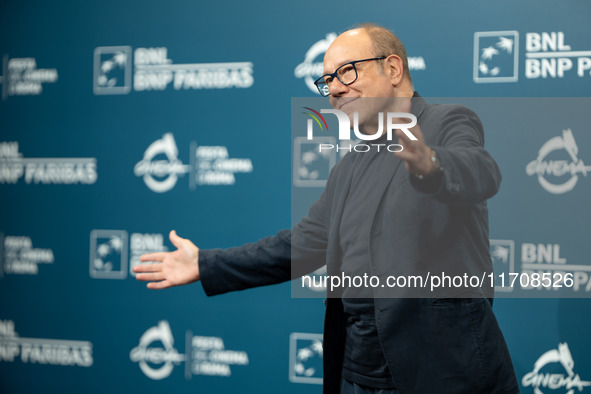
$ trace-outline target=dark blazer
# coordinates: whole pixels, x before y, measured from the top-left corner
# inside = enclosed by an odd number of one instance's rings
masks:
[[[477,116],[467,108],[455,105],[429,105],[417,95],[413,99],[412,112],[416,115],[427,145],[435,150],[443,168],[442,176],[421,181],[409,174],[399,158],[388,152],[390,164],[379,170],[380,187],[373,191],[371,200],[361,207],[373,220],[370,234],[359,234],[367,238],[370,255],[369,266],[372,274],[381,277],[439,270],[451,274],[481,275],[493,271],[489,252],[487,199],[498,191],[501,175],[495,162],[485,150],[482,126]],[[387,363],[400,393],[515,393],[519,391],[509,353],[491,307],[491,293],[478,287],[439,294],[411,293],[393,294],[375,289],[375,314],[377,329]],[[349,153],[342,158],[332,171],[323,194],[310,209],[309,214],[290,231],[283,231],[272,237],[236,248],[200,251],[199,261],[202,284],[208,295],[285,281],[308,273],[325,264],[329,275],[340,275],[339,227],[345,202],[356,162],[362,153]],[[338,293],[328,294],[324,336],[324,393],[339,393],[345,336],[346,318]]]

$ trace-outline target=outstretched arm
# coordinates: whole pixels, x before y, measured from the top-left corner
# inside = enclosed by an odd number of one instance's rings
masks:
[[[471,110],[457,105],[431,106],[432,115],[426,121],[429,134],[425,134],[418,125],[411,130],[418,140],[412,141],[398,129],[396,133],[399,143],[404,146],[404,151],[395,154],[402,159],[408,171],[412,174],[425,176],[424,181],[413,175],[409,180],[418,190],[432,194],[434,198],[446,203],[458,205],[469,205],[482,202],[497,193],[501,180],[500,171],[495,161],[484,148],[484,134],[480,120]],[[432,159],[432,149],[435,153],[443,171],[439,172]]]
[[[140,261],[144,262],[151,261],[155,261],[159,263],[137,265],[132,269],[137,274],[136,279],[149,282],[146,286],[150,289],[162,289],[180,285],[184,285],[198,281],[200,277],[198,259],[199,261],[199,248],[189,240],[179,237],[174,229],[169,234],[170,240],[177,250],[170,252],[160,252],[147,254],[140,256]]]
[[[257,242],[226,249],[219,249],[199,250],[190,240],[180,238],[173,229],[170,233],[170,239],[177,251],[153,253],[140,256],[142,262],[154,261],[158,263],[137,265],[133,270],[137,273],[136,279],[149,282],[146,286],[150,289],[163,289],[175,286],[188,284],[201,280],[206,294],[211,295],[265,285],[279,283],[290,279],[291,243],[290,230],[280,231],[277,235],[262,239]]]

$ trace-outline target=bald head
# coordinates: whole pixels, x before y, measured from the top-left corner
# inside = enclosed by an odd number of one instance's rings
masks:
[[[371,41],[372,49],[374,56],[386,56],[394,54],[400,57],[403,63],[405,77],[411,82],[412,82],[408,65],[408,61],[405,47],[398,37],[389,30],[381,26],[370,23],[366,23],[358,26],[352,30],[362,30],[368,35]]]
[[[340,64],[333,63],[335,61],[341,61],[343,63],[360,59],[376,57],[373,52],[371,39],[367,33],[359,29],[355,29],[344,32],[335,39],[326,52],[324,59],[324,73],[333,72]]]

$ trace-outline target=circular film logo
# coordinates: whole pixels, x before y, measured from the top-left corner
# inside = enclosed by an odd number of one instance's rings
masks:
[[[178,158],[178,149],[172,133],[165,133],[161,139],[155,141],[146,149],[143,159],[137,163],[134,169],[135,176],[142,176],[145,183],[152,191],[162,193],[170,190],[175,186],[179,176],[189,172],[189,166],[183,164]],[[167,159],[156,160],[156,156],[163,154]]]
[[[540,185],[547,191],[554,194],[562,194],[573,190],[578,181],[580,173],[586,176],[588,172],[591,172],[591,166],[585,166],[584,162],[577,157],[578,153],[578,147],[574,139],[573,132],[569,129],[564,129],[561,136],[556,136],[547,141],[540,149],[536,160],[532,161],[527,165],[526,170],[527,175],[537,175]],[[565,150],[571,160],[548,160],[547,158],[552,152]],[[546,178],[553,178],[557,180],[566,176],[570,177],[562,183],[554,183]]]
[[[314,43],[306,53],[304,61],[296,66],[294,73],[297,78],[304,78],[307,87],[313,92],[319,94],[318,90],[314,84],[314,81],[322,75],[323,71],[323,58],[324,54],[333,41],[336,39],[337,35],[334,33],[328,33],[325,38]]]
[[[574,370],[575,363],[567,343],[558,343],[558,348],[550,350],[541,355],[535,363],[533,370],[525,375],[522,380],[523,387],[532,387],[535,394],[542,394],[552,392],[566,392],[566,394],[574,394],[576,388],[579,393],[586,387],[591,386],[591,382],[582,380]]]
[[[140,368],[145,375],[154,380],[160,380],[168,377],[172,372],[174,366],[185,360],[185,356],[181,354],[173,347],[174,341],[168,321],[160,321],[158,325],[147,330],[140,339],[138,346],[132,349],[130,353],[130,359],[134,362],[138,362]],[[163,347],[149,347],[157,342],[161,343]]]

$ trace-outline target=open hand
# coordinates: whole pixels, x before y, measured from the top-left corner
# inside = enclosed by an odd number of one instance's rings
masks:
[[[150,289],[162,289],[192,283],[200,279],[198,261],[199,249],[190,240],[179,237],[173,229],[169,235],[170,240],[177,250],[170,252],[160,252],[141,255],[139,260],[143,262],[151,261],[155,261],[159,263],[147,264],[141,264],[134,267],[133,270],[137,274],[136,279],[142,281],[147,281],[147,287]]]

